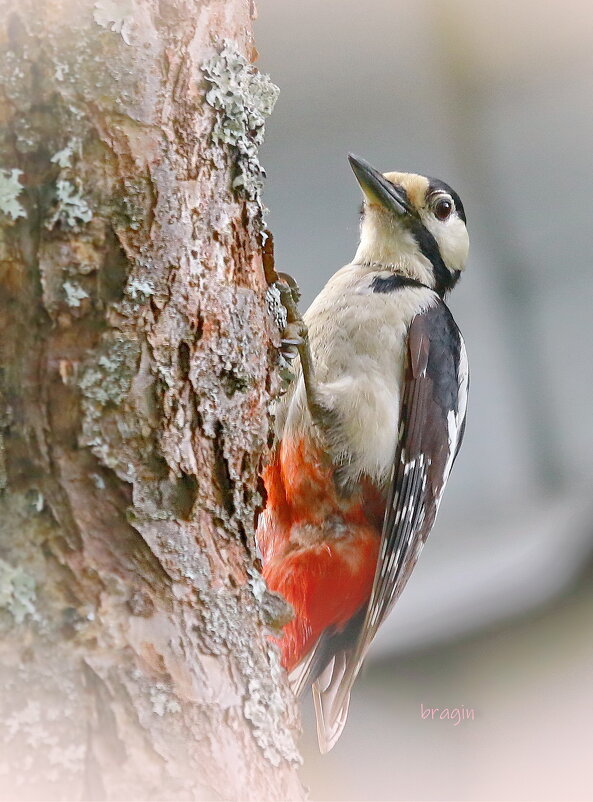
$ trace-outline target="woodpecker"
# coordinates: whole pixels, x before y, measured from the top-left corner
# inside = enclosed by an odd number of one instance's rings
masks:
[[[374,636],[404,588],[435,519],[449,473],[463,439],[468,388],[468,368],[464,340],[443,298],[456,284],[466,263],[469,245],[464,208],[458,194],[444,182],[412,173],[381,172],[351,153],[349,161],[363,193],[360,242],[353,260],[333,275],[301,320],[288,284],[282,284],[289,320],[284,338],[286,352],[299,355],[293,383],[279,404],[276,419],[276,444],[263,476],[267,497],[256,531],[267,585],[291,604],[295,614],[278,639],[283,664],[296,694],[312,684],[320,751],[328,752],[337,741],[345,725],[351,689]]]

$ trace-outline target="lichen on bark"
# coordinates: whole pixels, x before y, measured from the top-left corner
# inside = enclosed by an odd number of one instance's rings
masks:
[[[230,145],[236,150],[236,164],[237,174],[232,181],[232,187],[243,191],[249,199],[254,200],[261,206],[261,195],[265,173],[258,159],[258,148],[262,144],[265,133],[265,120],[272,112],[279,93],[278,87],[274,85],[268,76],[261,73],[240,53],[233,42],[225,41],[221,51],[202,64],[202,70],[211,87],[206,94],[206,101],[218,112],[212,131],[212,138],[215,143]]]
[[[1,0],[0,97],[5,131],[0,140],[0,203],[5,225],[0,243],[0,469],[0,681],[3,687],[2,764],[16,797],[72,798],[299,798],[296,710],[266,626],[274,601],[259,584],[253,526],[260,503],[258,477],[270,434],[269,401],[278,390],[277,361],[278,327],[266,306],[267,283],[262,264],[262,176],[256,153],[277,89],[251,65],[250,5],[242,0],[136,0],[127,4],[69,0],[43,5],[26,0],[16,8]],[[28,766],[12,770],[25,753]]]

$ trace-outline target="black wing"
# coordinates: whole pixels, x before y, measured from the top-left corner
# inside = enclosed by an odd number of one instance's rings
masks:
[[[324,683],[316,682],[313,689],[316,703],[323,710],[325,751],[331,747],[340,735],[348,705],[350,691],[372,640],[402,591],[415,565],[422,547],[434,523],[445,484],[463,437],[468,386],[467,361],[462,337],[446,305],[440,300],[435,305],[416,316],[409,327],[407,360],[401,407],[399,436],[387,499],[379,558],[373,587],[357,643],[348,655],[348,664]]]

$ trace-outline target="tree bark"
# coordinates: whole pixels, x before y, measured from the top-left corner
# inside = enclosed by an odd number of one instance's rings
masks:
[[[281,314],[262,268],[261,172],[256,151],[278,90],[252,66],[251,5],[247,0],[20,0],[0,0],[2,121],[0,148],[0,619],[0,787],[4,796],[21,799],[299,799],[296,711],[266,625],[285,614],[281,601],[268,594],[257,570],[253,525],[261,500],[258,475],[270,438],[269,400],[277,393],[276,350]]]

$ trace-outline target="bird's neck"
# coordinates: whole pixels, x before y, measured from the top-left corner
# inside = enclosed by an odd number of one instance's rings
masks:
[[[416,280],[430,287],[434,286],[435,278],[431,263],[420,251],[417,243],[412,233],[402,226],[397,226],[390,218],[377,214],[366,215],[362,222],[360,242],[353,261],[357,264],[380,267],[402,276]]]

